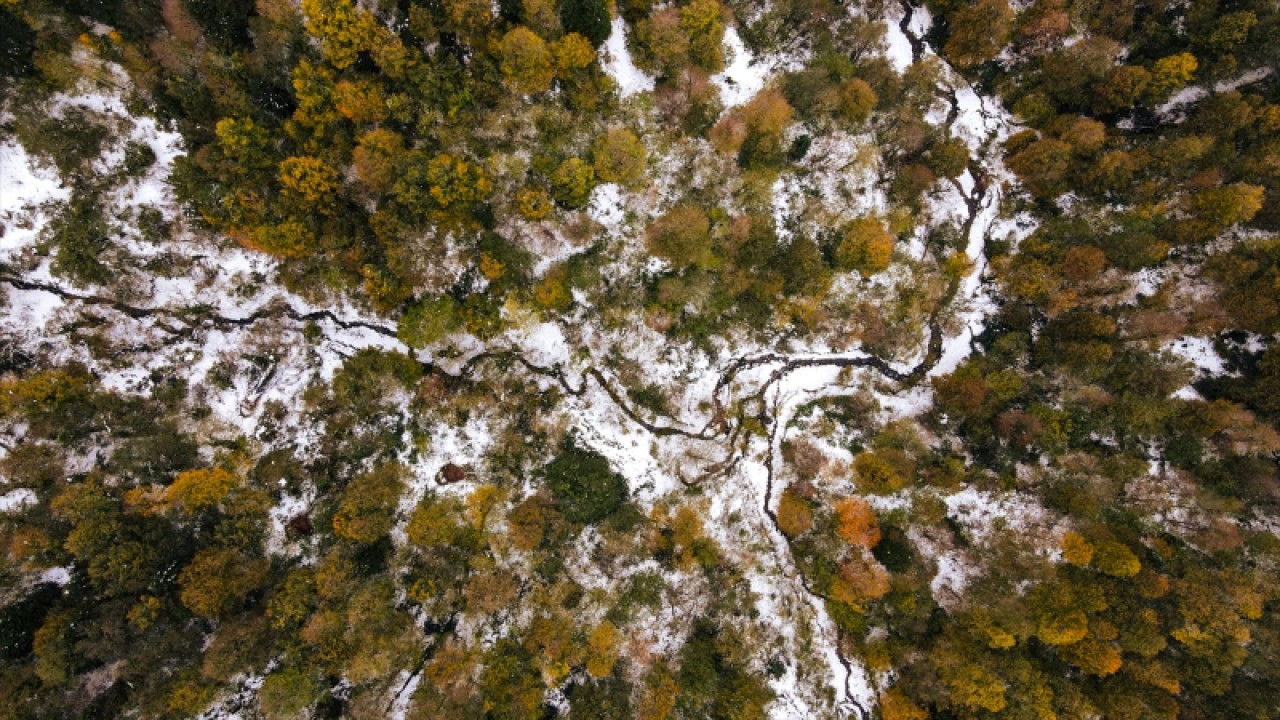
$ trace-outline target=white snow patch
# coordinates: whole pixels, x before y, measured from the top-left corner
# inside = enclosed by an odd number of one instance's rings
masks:
[[[621,187],[615,183],[605,183],[595,187],[592,192],[587,212],[591,219],[604,226],[612,233],[617,234],[625,217]]]
[[[606,73],[614,79],[617,84],[619,95],[624,98],[643,92],[653,91],[654,85],[654,78],[643,73],[634,63],[626,44],[626,22],[619,16],[613,20],[611,32],[604,47],[605,60],[602,65]]]
[[[18,511],[37,502],[37,497],[35,491],[29,488],[18,488],[0,496],[0,513],[10,513]]]
[[[529,328],[522,329],[513,334],[513,339],[517,341],[525,351],[527,359],[535,364],[546,367],[567,363],[570,358],[570,349],[561,328],[556,323],[544,322]]]
[[[748,102],[764,87],[769,73],[769,68],[752,55],[745,46],[735,28],[731,27],[725,30],[724,39],[725,53],[729,63],[723,72],[712,76],[711,80],[720,90],[720,95],[726,110]]]
[[[1212,338],[1191,336],[1186,336],[1167,342],[1163,349],[1188,361],[1195,366],[1199,374],[1213,376],[1221,375],[1226,371],[1225,363],[1214,347]]]
[[[52,583],[60,585],[67,585],[70,581],[70,570],[66,567],[60,566],[46,569],[41,575],[41,582]]]
[[[930,10],[925,6],[914,7],[908,25],[910,32],[917,37],[922,37],[926,35],[932,27],[933,21]]]
[[[884,22],[887,29],[885,36],[886,46],[886,56],[897,73],[901,74],[913,63],[914,59],[911,43],[899,26],[899,16],[895,15],[887,18]]]
[[[33,243],[46,218],[38,211],[41,206],[52,201],[66,201],[71,193],[61,182],[54,170],[38,166],[21,145],[12,140],[0,144],[0,245],[0,256],[8,255]],[[25,217],[29,213],[35,217]]]

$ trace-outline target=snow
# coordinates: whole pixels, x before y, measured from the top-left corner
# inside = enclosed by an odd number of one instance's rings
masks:
[[[1157,114],[1167,119],[1176,115],[1187,106],[1197,103],[1210,95],[1210,91],[1202,86],[1191,85],[1181,89],[1175,93],[1163,104],[1157,108]],[[1263,66],[1246,71],[1235,77],[1220,81],[1213,86],[1213,93],[1224,93],[1234,91],[1240,88],[1260,81],[1270,77],[1273,71],[1271,67]]]
[[[767,65],[755,58],[745,46],[735,28],[729,27],[724,34],[725,54],[728,64],[723,72],[712,76],[711,81],[719,88],[721,99],[726,110],[744,104],[753,98],[765,85],[770,73]]]
[[[603,183],[593,188],[587,211],[590,218],[604,226],[613,234],[617,234],[625,217],[621,187],[615,183]]]
[[[917,37],[923,37],[928,33],[932,26],[933,21],[930,10],[925,6],[914,7],[908,26],[910,32]]]
[[[642,72],[634,63],[626,44],[626,22],[619,16],[613,20],[611,31],[604,48],[606,58],[603,64],[604,71],[617,82],[619,95],[624,98],[640,93],[653,91],[654,85],[654,78]]]
[[[899,26],[899,16],[894,16],[886,19],[885,24],[887,28],[885,36],[886,46],[886,56],[897,73],[901,74],[913,63],[914,59],[911,43]]]
[[[40,576],[41,582],[52,583],[59,585],[67,585],[70,581],[70,568],[60,566],[46,569]]]
[[[35,491],[29,488],[18,488],[0,496],[0,513],[9,513],[16,512],[24,508],[37,502],[37,497]]]
[[[1226,370],[1224,361],[1214,347],[1213,339],[1208,337],[1184,336],[1165,344],[1164,349],[1186,360],[1196,367],[1197,372],[1203,375],[1214,376],[1222,375]]]
[[[68,200],[70,193],[69,189],[64,187],[53,169],[39,166],[14,139],[0,143],[0,220],[3,230],[0,234],[0,258],[32,244],[47,217],[42,216],[40,208],[48,203]],[[28,214],[32,216],[25,222]]]
[[[526,358],[535,364],[544,367],[566,364],[570,358],[570,349],[560,326],[550,322],[542,322],[530,328],[525,328],[512,333],[511,339],[519,344],[525,351]]]

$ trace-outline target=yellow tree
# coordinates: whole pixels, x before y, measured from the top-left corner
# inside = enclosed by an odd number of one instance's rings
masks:
[[[334,88],[334,103],[338,112],[356,124],[381,122],[386,119],[388,112],[387,99],[380,85],[368,79],[360,79],[355,81],[345,80],[339,81]]]
[[[499,54],[501,58],[501,68],[506,85],[515,92],[526,94],[534,94],[544,92],[550,88],[555,73],[554,56],[543,39],[525,27],[521,26],[508,32],[501,40],[499,46]]]
[[[279,179],[287,197],[298,205],[300,209],[313,212],[328,212],[334,209],[332,201],[340,188],[337,171],[318,158],[310,156],[295,156],[282,161],[279,166]]]
[[[724,33],[723,10],[717,0],[694,0],[680,9],[680,26],[689,40],[688,55],[693,64],[710,73],[718,72],[723,69],[724,61],[722,46]]]
[[[492,182],[482,168],[461,158],[443,153],[431,158],[426,171],[426,180],[430,188],[429,193],[441,207],[447,209],[467,207],[486,199],[492,189]]]
[[[354,64],[360,52],[371,50],[378,41],[378,22],[370,13],[355,6],[351,0],[302,0],[302,7],[307,19],[306,28],[311,35],[320,39],[322,51],[325,57],[335,68],[342,69]]]
[[[776,514],[778,526],[783,533],[790,538],[798,537],[811,529],[814,523],[813,513],[809,503],[788,487],[780,496]]]
[[[352,164],[356,179],[370,191],[379,194],[387,192],[394,181],[396,169],[404,154],[404,142],[399,134],[390,130],[379,128],[360,135],[352,156]]]
[[[577,33],[569,33],[553,43],[551,47],[557,71],[562,75],[589,67],[596,58],[596,51],[588,39]]]
[[[401,477],[403,471],[401,466],[395,463],[388,463],[355,478],[347,487],[332,521],[335,535],[362,544],[373,543],[386,534],[394,524],[396,508],[403,485]]]
[[[605,182],[619,183],[632,186],[643,178],[647,157],[644,145],[635,135],[625,128],[613,128],[596,140],[592,147],[593,165],[596,177]]]
[[[882,536],[875,511],[863,498],[851,497],[838,501],[834,507],[837,518],[837,531],[849,544],[869,550],[877,545]]]
[[[881,220],[873,217],[864,217],[853,221],[845,228],[840,242],[835,251],[836,266],[844,270],[856,270],[865,276],[882,272],[887,269],[891,260],[894,245],[893,238]]]
[[[239,478],[224,468],[211,468],[186,471],[179,473],[172,484],[166,490],[165,499],[179,507],[187,514],[192,514],[218,505],[239,483]]]

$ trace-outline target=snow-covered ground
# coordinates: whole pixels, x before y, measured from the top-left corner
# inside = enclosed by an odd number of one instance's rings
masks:
[[[626,43],[626,23],[620,16],[612,21],[611,33],[605,44],[603,66],[605,71],[617,84],[619,95],[625,98],[638,93],[652,91],[654,86],[654,78],[646,74],[635,66]]]
[[[726,109],[745,104],[763,88],[770,74],[770,68],[753,56],[745,46],[734,27],[730,27],[725,30],[724,42],[727,65],[722,73],[712,76],[711,81],[719,87],[721,99]]]

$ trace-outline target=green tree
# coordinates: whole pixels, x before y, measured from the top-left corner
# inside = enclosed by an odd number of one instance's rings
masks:
[[[323,687],[313,673],[299,667],[287,667],[275,671],[267,675],[258,694],[260,708],[264,715],[270,718],[295,718],[320,698]]]
[[[571,522],[589,524],[597,522],[614,513],[626,499],[628,490],[625,479],[611,469],[608,462],[603,456],[569,442],[553,460],[541,469],[541,476],[556,499],[565,518]]]
[[[577,33],[586,38],[598,48],[610,35],[611,23],[607,0],[559,0],[561,25],[567,33]]]

